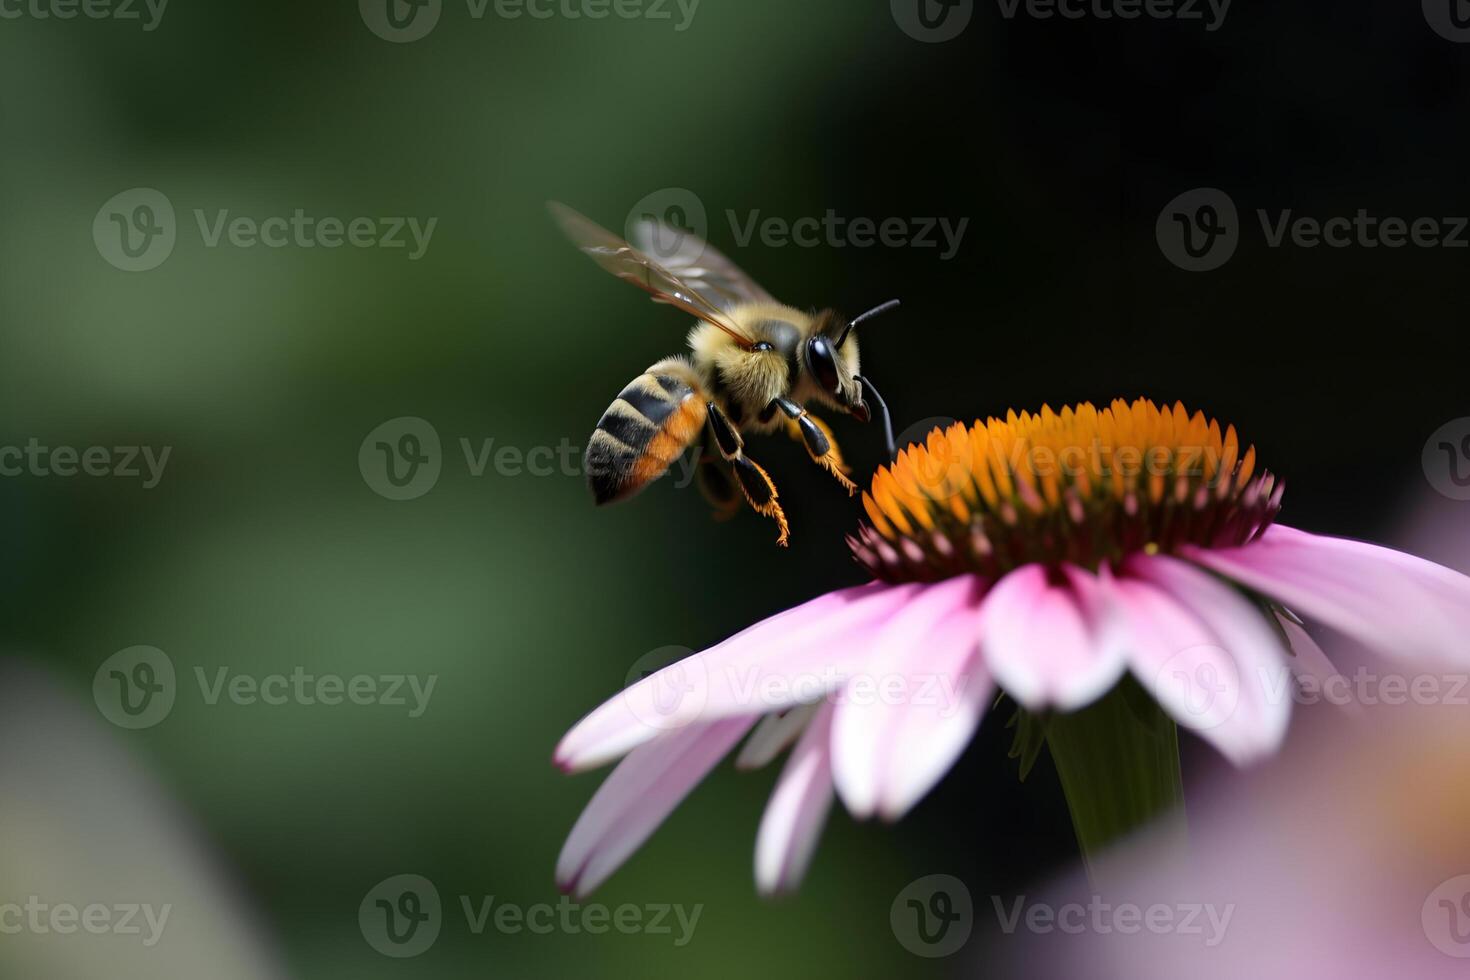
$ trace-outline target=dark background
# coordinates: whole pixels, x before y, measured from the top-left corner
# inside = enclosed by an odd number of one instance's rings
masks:
[[[864,330],[864,365],[893,406],[896,425],[1121,396],[1183,401],[1236,426],[1289,485],[1283,521],[1314,530],[1381,538],[1422,480],[1423,442],[1464,408],[1463,248],[1267,248],[1255,211],[1440,218],[1470,214],[1465,178],[1470,48],[1432,32],[1418,6],[1236,3],[1213,33],[1200,21],[1007,18],[985,1],[957,40],[923,44],[900,30],[886,3],[702,1],[687,31],[649,20],[473,20],[460,0],[425,39],[393,45],[370,33],[352,2],[213,4],[173,0],[155,31],[116,21],[0,20],[0,444],[173,446],[163,482],[24,476],[0,479],[4,646],[52,669],[89,709],[92,674],[112,652],[140,643],[166,650],[180,671],[438,673],[440,686],[422,719],[381,707],[205,705],[195,689],[154,729],[109,732],[145,760],[200,825],[297,976],[623,975],[882,975],[958,968],[909,956],[888,930],[888,903],[911,879],[938,871],[962,878],[975,896],[1015,893],[1074,859],[1072,831],[1049,763],[1018,786],[1001,717],[989,718],[964,762],[898,827],[856,825],[837,811],[801,894],[777,905],[756,898],[750,872],[755,828],[775,774],[718,771],[593,900],[706,904],[694,941],[682,950],[655,936],[470,936],[453,907],[438,944],[413,962],[379,957],[357,932],[356,906],[371,886],[396,872],[425,874],[445,896],[493,894],[522,905],[556,900],[551,871],[563,838],[600,776],[562,777],[548,762],[559,734],[618,687],[640,655],[673,643],[698,649],[779,608],[861,578],[841,543],[861,511],[784,440],[751,447],[776,478],[794,528],[791,550],[777,551],[769,523],[748,514],[716,525],[698,494],[663,482],[629,504],[597,512],[578,476],[470,475],[457,442],[579,447],[616,391],[651,361],[680,349],[687,318],[605,277],[557,236],[542,202],[560,198],[617,230],[636,201],[665,187],[690,188],[708,209],[711,239],[786,302],[856,311],[895,295],[905,306]],[[438,216],[429,251],[203,248],[192,209],[266,217],[302,208],[317,216]],[[919,248],[735,247],[724,211],[741,215],[969,218],[957,257]],[[135,186],[161,189],[179,212],[179,245],[160,268],[127,274],[102,261],[89,230],[104,200]],[[365,434],[399,415],[427,418],[444,442],[443,476],[428,495],[397,503],[373,493],[355,463]],[[1223,189],[1240,209],[1240,248],[1220,269],[1187,273],[1161,253],[1154,224],[1167,201],[1197,186]],[[836,432],[863,475],[881,458],[877,432],[839,419]],[[1185,764],[1216,764],[1191,742]]]

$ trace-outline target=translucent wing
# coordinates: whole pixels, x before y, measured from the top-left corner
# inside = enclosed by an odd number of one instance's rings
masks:
[[[658,257],[664,268],[726,310],[737,304],[757,302],[776,302],[775,298],[721,252],[694,234],[671,226],[652,217],[644,217],[633,231],[633,243],[641,251]]]
[[[708,299],[680,277],[628,243],[574,210],[558,202],[549,202],[547,207],[564,232],[578,247],[606,271],[647,291],[655,301],[671,304],[726,332],[745,348],[753,347],[753,341],[738,329],[721,307]]]

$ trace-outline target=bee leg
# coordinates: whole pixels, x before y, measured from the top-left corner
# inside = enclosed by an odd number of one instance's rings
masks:
[[[741,492],[737,487],[730,469],[717,450],[707,427],[706,435],[696,468],[696,478],[700,491],[715,510],[714,518],[718,521],[730,520],[738,511],[741,504]]]
[[[720,453],[731,466],[745,498],[757,513],[775,519],[779,529],[778,545],[787,546],[789,539],[789,524],[779,503],[776,488],[765,470],[744,454],[742,438],[715,401],[709,401],[707,415],[709,430]]]
[[[848,468],[842,458],[834,437],[824,422],[807,412],[805,408],[786,398],[776,398],[772,404],[786,415],[788,420],[788,431],[793,437],[801,439],[813,461],[828,471],[852,496],[856,491],[856,486],[847,476]]]

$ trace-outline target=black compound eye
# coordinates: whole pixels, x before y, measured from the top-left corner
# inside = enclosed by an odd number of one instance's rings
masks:
[[[828,339],[821,335],[810,338],[806,346],[806,360],[808,369],[821,387],[828,392],[835,394],[840,390],[840,385],[835,354]]]

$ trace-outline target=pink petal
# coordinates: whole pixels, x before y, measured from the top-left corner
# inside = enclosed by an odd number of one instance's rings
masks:
[[[1125,574],[1112,580],[1111,592],[1127,624],[1130,659],[1134,675],[1179,724],[1208,740],[1239,766],[1275,751],[1284,736],[1292,702],[1281,642],[1266,620],[1265,613],[1227,585],[1187,563],[1164,556],[1135,556],[1125,564]]]
[[[1310,534],[1279,525],[1271,527],[1257,542],[1231,549],[1189,548],[1186,557],[1390,654],[1419,654],[1463,662],[1467,654],[1466,636],[1470,634],[1470,579],[1442,566],[1391,549],[1355,541]]]
[[[761,719],[736,758],[736,769],[749,770],[762,768],[795,742],[807,728],[817,709],[817,704],[796,706],[783,713],[769,715]]]
[[[998,685],[1025,707],[1035,709],[1053,705],[1069,711],[1097,699],[1117,682],[1126,664],[1108,616],[1110,607],[1102,598],[1095,575],[1065,565],[1065,582],[1051,582],[1046,569],[1033,563],[1006,574],[985,598],[981,615],[982,652]]]
[[[890,729],[886,758],[888,770],[879,787],[878,813],[890,822],[904,816],[946,774],[967,748],[994,694],[995,686],[975,648],[973,619],[962,615],[952,616],[933,640],[929,667],[937,677],[953,676],[953,690],[944,693],[945,701],[927,704],[913,704],[900,712]],[[957,698],[952,707],[946,701]],[[949,654],[959,655],[948,661]]]
[[[919,589],[917,585],[892,586],[874,583],[827,594],[763,621],[709,649],[671,665],[634,684],[593,711],[564,736],[554,755],[557,764],[572,771],[598,766],[665,732],[699,721],[776,712],[798,703],[814,701],[841,683],[844,675],[865,657],[869,627],[903,605]]]
[[[855,816],[866,817],[877,811],[893,819],[914,805],[951,766],[974,732],[993,688],[978,660],[977,601],[982,584],[967,574],[930,586],[885,624],[872,643],[872,655],[863,669],[836,696],[832,741],[834,779],[845,804]]]
[[[813,855],[834,796],[830,760],[830,736],[833,705],[825,700],[820,704],[787,763],[762,817],[756,844],[755,873],[758,888],[763,894],[772,895],[794,889],[804,876]]]
[[[591,892],[628,858],[749,729],[755,719],[744,717],[694,724],[667,734],[634,750],[603,782],[573,827],[558,859],[557,880],[561,888],[582,897]]]
[[[1312,678],[1320,698],[1346,710],[1350,714],[1358,714],[1359,706],[1349,697],[1344,701],[1331,687],[1331,681],[1341,678],[1346,686],[1346,681],[1325,653],[1303,626],[1289,617],[1276,614],[1276,620],[1285,635],[1293,655],[1287,661],[1294,676],[1300,678]]]

